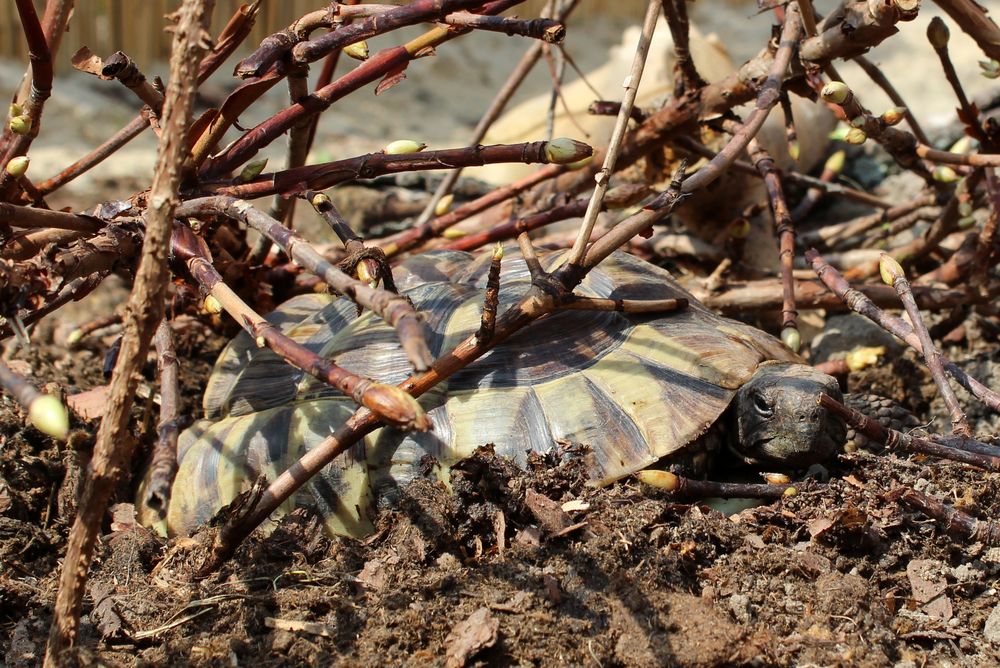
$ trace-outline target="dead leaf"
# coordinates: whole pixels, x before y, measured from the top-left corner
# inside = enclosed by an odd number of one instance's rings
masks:
[[[555,534],[572,524],[570,517],[562,509],[558,503],[532,489],[528,489],[525,495],[525,502],[543,530],[550,534]]]
[[[95,582],[90,587],[94,605],[91,616],[103,640],[124,635],[124,624],[116,608],[113,595],[114,589],[110,584],[103,582]]]
[[[121,503],[113,505],[110,510],[112,515],[111,528],[112,532],[117,533],[124,532],[132,529],[137,525],[136,508],[134,504],[130,503]]]
[[[373,559],[366,562],[361,571],[356,578],[359,583],[367,589],[374,591],[379,591],[384,588],[387,582],[387,577],[385,571],[384,565],[379,559]]]
[[[911,560],[907,566],[907,574],[911,587],[913,600],[922,605],[923,612],[931,617],[946,621],[953,616],[953,608],[947,593],[947,583],[944,564],[935,560]]]
[[[461,668],[473,656],[481,650],[495,644],[498,638],[499,621],[493,617],[488,607],[480,607],[465,620],[456,625],[445,641],[446,651],[446,667],[451,668]]]
[[[400,83],[406,78],[405,72],[408,62],[404,62],[402,65],[389,71],[379,83],[375,90],[375,94],[378,95]]]
[[[110,385],[102,385],[80,393],[68,396],[66,402],[70,409],[79,417],[86,420],[95,420],[103,417],[109,400],[110,390]]]

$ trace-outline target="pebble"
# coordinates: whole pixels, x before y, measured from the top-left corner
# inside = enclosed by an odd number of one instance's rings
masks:
[[[985,623],[983,630],[984,637],[989,641],[996,644],[1000,644],[1000,604],[993,609]]]

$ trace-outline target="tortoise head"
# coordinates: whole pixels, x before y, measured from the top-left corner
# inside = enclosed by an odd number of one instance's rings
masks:
[[[753,376],[738,390],[735,407],[738,440],[735,446],[749,464],[771,463],[787,467],[807,466],[828,459],[842,446],[846,438],[846,427],[840,418],[831,414],[818,403],[819,394],[824,393],[841,402],[842,396],[836,379],[803,364],[779,363],[765,363],[759,367]]]

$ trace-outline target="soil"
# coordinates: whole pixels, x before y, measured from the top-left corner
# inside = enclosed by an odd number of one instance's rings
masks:
[[[843,455],[815,474],[824,480],[779,501],[742,510],[681,500],[630,479],[602,490],[587,485],[577,444],[556,457],[536,460],[527,472],[493,455],[488,445],[455,470],[451,491],[426,481],[412,484],[396,507],[381,514],[378,532],[366,540],[327,537],[305,510],[285,517],[270,536],[253,535],[219,571],[203,579],[194,578],[216,528],[166,542],[134,522],[132,486],[125,482],[105,526],[88,586],[80,635],[70,658],[76,665],[393,665],[644,666],[791,665],[854,666],[994,665],[1000,662],[1000,547],[948,536],[934,521],[898,503],[896,492],[911,488],[942,499],[984,521],[1000,516],[1000,477],[968,466],[901,453],[861,451]],[[74,416],[69,443],[59,444],[26,426],[23,411],[6,394],[0,397],[0,666],[40,665],[80,478],[96,433],[96,425]],[[107,383],[101,368],[114,335],[87,338],[76,349],[65,346],[66,323],[88,319],[63,312],[33,332],[32,347],[8,355],[17,369],[51,391],[71,394]],[[904,404],[939,431],[946,428],[930,377],[912,353],[895,353],[887,362],[846,378],[846,388],[880,392]],[[184,415],[196,415],[204,382],[226,338],[192,320],[178,334]],[[995,388],[1000,354],[995,331],[970,316],[964,341],[946,352]],[[151,399],[140,399],[134,410],[134,436],[147,451],[155,435],[156,412]],[[111,282],[76,313],[104,315],[123,300],[124,286]],[[120,196],[134,187],[94,177],[82,202]],[[998,426],[960,394],[980,438],[988,439]],[[148,387],[155,387],[155,360],[145,368]],[[134,176],[137,162],[121,161],[118,166]],[[923,81],[920,68],[911,68],[913,82]],[[357,139],[384,143],[384,136]],[[65,150],[52,163],[65,164]]]
[[[560,457],[538,458],[527,472],[494,455],[488,445],[454,471],[451,493],[430,481],[411,484],[399,505],[381,516],[378,533],[365,540],[327,537],[304,510],[288,515],[269,537],[254,535],[221,570],[200,581],[194,575],[216,530],[209,527],[191,537],[163,541],[136,523],[124,486],[97,551],[75,661],[80,665],[341,665],[708,666],[721,665],[985,665],[1000,661],[1000,596],[993,582],[1000,567],[1000,547],[949,538],[931,521],[892,500],[893,490],[917,488],[986,520],[1000,513],[1000,478],[966,466],[900,454],[858,451],[829,464],[829,481],[774,503],[729,514],[702,503],[685,503],[631,480],[600,490],[587,485],[579,446],[564,447]],[[9,667],[37,665],[42,656],[80,469],[93,440],[94,426],[75,419],[70,444],[59,446],[24,425],[22,412],[6,398],[0,408],[0,648]],[[52,341],[53,325],[38,332],[39,345],[13,356],[39,381],[57,384],[69,391],[104,383],[101,369],[106,340],[90,338],[74,351]],[[848,379],[848,387],[876,389],[925,414],[932,391],[926,372],[909,354]],[[179,335],[186,411],[194,413],[204,379],[224,339],[193,323]],[[142,401],[135,410],[136,438],[151,443],[155,413]],[[950,352],[989,376],[998,356],[954,349]]]

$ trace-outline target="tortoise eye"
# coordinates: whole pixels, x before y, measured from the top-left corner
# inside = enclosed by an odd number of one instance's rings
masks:
[[[772,416],[774,411],[772,406],[763,394],[755,394],[753,397],[753,406],[757,413],[763,417],[768,417]]]

